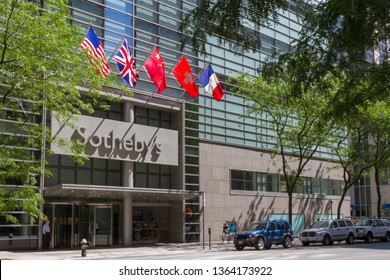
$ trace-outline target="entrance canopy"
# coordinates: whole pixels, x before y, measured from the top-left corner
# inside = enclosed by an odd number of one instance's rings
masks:
[[[185,200],[201,196],[202,192],[171,189],[143,188],[135,188],[112,186],[91,185],[71,184],[62,184],[60,185],[45,187],[45,196],[54,197],[68,197],[91,198],[118,199],[128,198],[139,199],[146,199],[150,201],[168,200]]]

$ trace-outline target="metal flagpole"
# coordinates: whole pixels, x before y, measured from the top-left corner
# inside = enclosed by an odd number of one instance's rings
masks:
[[[116,48],[113,52],[108,60],[109,62],[117,52],[117,50],[118,50],[125,39],[126,38],[124,34],[123,37],[119,43],[118,43]]]
[[[153,93],[148,99],[146,102],[146,104],[150,102],[150,101],[158,90],[158,88],[156,88],[156,89]],[[149,58],[150,58],[151,54],[156,47],[157,49],[157,46],[155,46],[150,53],[148,57]],[[142,65],[143,66],[146,60],[147,59],[145,59]],[[144,67],[146,72],[148,75],[149,76],[148,72],[147,72],[145,67]],[[172,66],[171,70],[171,72],[173,68]],[[165,62],[164,63],[165,65]]]
[[[158,88],[156,88],[152,94],[148,99],[146,102],[147,105],[148,103],[152,98],[158,90]]]
[[[144,68],[145,70],[145,71],[149,77],[150,79],[150,77],[144,66],[144,64],[146,61],[146,60],[150,58],[152,53],[156,47],[155,45],[150,52],[148,56],[146,56],[142,63],[142,64],[139,64],[141,65],[139,66]],[[149,102],[158,89],[157,87],[155,90],[149,98],[147,99],[146,104]]]
[[[47,120],[46,113],[46,99],[45,90],[46,90],[44,87],[42,94],[42,127],[41,148],[41,161],[40,166],[41,172],[40,179],[39,192],[40,190],[41,199],[39,205],[39,209],[42,214],[43,212],[43,204],[42,200],[44,196],[45,173],[45,154],[46,146],[45,148],[46,140],[46,118]],[[43,233],[42,230],[43,222],[41,218],[40,217],[38,224],[39,227],[38,232],[38,249],[42,249],[42,237]],[[44,80],[46,80],[46,71],[44,74]]]
[[[180,58],[175,65],[175,66],[172,67],[170,72],[169,72],[172,77],[174,77],[174,78],[180,86],[180,83],[178,81],[176,76],[172,74],[173,69],[178,65],[181,60],[183,56],[183,53]],[[173,107],[177,102],[184,94],[186,92],[185,88],[180,96],[179,94],[179,96],[172,105],[171,108],[173,108]]]
[[[88,27],[86,29],[84,37],[86,37],[87,34],[89,30],[92,25],[91,21],[88,25]]]
[[[182,93],[175,101],[172,105],[171,108],[172,109],[178,101],[178,100],[182,98],[182,97],[186,91],[185,89]]]

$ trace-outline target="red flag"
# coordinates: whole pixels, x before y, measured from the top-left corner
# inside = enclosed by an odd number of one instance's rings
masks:
[[[150,78],[158,88],[158,92],[159,94],[165,90],[167,86],[166,87],[165,67],[164,62],[156,46],[151,53],[150,57],[148,58],[144,64],[144,66]]]
[[[181,58],[177,64],[172,71],[172,72],[175,76],[182,87],[188,92],[191,97],[195,98],[199,95],[199,91],[189,64],[187,60],[183,54]]]

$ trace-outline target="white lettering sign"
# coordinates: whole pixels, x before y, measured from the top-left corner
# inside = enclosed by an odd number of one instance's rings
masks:
[[[172,165],[178,165],[178,133],[177,131],[129,123],[80,115],[77,115],[77,120],[73,122],[73,126],[67,125],[62,126],[53,116],[52,121],[52,136],[58,137],[67,140],[77,140],[86,145],[86,154],[91,157],[119,160]],[[68,155],[71,153],[64,147],[59,147],[53,143],[52,149],[55,153]]]

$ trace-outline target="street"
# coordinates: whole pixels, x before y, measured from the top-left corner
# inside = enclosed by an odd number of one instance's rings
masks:
[[[297,277],[302,280],[311,279],[321,271],[331,268],[331,272],[336,275],[344,275],[347,269],[349,278],[359,278],[382,277],[381,273],[385,271],[390,259],[390,242],[376,242],[368,244],[361,242],[357,242],[353,245],[348,245],[336,242],[333,246],[325,247],[319,244],[306,247],[301,246],[299,242],[294,241],[294,246],[289,249],[285,249],[281,246],[274,246],[270,249],[258,251],[253,248],[246,248],[242,251],[236,251],[233,244],[212,243],[210,250],[207,243],[203,251],[203,244],[155,244],[147,246],[138,246],[121,248],[88,249],[85,257],[81,256],[81,250],[19,251],[0,251],[2,279],[39,277],[49,264],[51,271],[60,271],[55,277],[59,280],[90,278],[97,280],[133,278],[142,280],[167,279],[177,279],[216,280],[228,277],[241,280],[253,279],[253,277],[264,277],[275,280]],[[365,268],[376,266],[384,268],[373,271]],[[351,271],[348,267],[355,267]]]
[[[137,254],[131,252],[117,256],[113,256],[109,259],[124,259],[145,260],[149,259],[158,260],[253,260],[257,259],[266,260],[390,260],[390,243],[378,242],[368,244],[361,242],[357,242],[353,245],[346,245],[344,242],[340,243],[335,242],[333,246],[325,247],[319,244],[315,244],[308,247],[303,247],[298,245],[288,249],[284,249],[283,246],[273,246],[271,249],[258,251],[253,248],[246,248],[242,251],[237,251],[232,244],[214,244],[210,251],[206,245],[205,250],[194,249],[174,251],[162,254],[157,250],[150,249],[150,251]]]
[[[210,250],[207,242],[203,251],[203,243],[189,244],[179,244],[175,243],[165,244],[156,244],[144,246],[137,246],[125,248],[114,248],[88,249],[85,257],[81,257],[81,251],[76,249],[72,250],[28,251],[0,251],[0,259],[39,260],[49,259],[58,260],[64,259],[71,260],[81,259],[92,260],[254,260],[258,259],[265,260],[390,260],[390,242],[375,242],[368,244],[361,241],[357,241],[352,245],[346,245],[344,241],[340,243],[336,242],[332,246],[326,247],[319,244],[314,244],[307,247],[301,246],[299,241],[295,240],[293,246],[289,249],[285,249],[281,246],[273,246],[268,250],[262,250],[258,251],[253,248],[247,247],[242,251],[237,251],[232,243],[228,244],[212,243]]]

